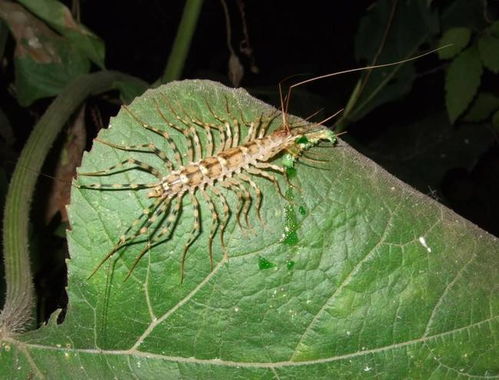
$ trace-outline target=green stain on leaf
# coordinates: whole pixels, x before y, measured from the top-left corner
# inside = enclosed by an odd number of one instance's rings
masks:
[[[292,167],[286,167],[286,176],[287,174],[288,178],[292,178],[296,177],[297,173],[297,172],[296,168]]]
[[[295,261],[290,260],[288,261],[287,261],[286,265],[288,270],[294,269],[293,268],[295,265]]]
[[[307,137],[306,136],[302,136],[298,138],[294,141],[298,144],[307,144],[309,141]]]
[[[258,263],[260,271],[261,270],[263,270],[272,268],[276,266],[275,264],[262,257],[259,257]]]
[[[282,243],[292,246],[297,244],[299,240],[297,233],[298,226],[296,214],[291,205],[287,205],[285,209],[285,224],[283,237]]]
[[[306,215],[306,208],[304,206],[300,206],[298,209],[299,213],[302,215]]]
[[[285,222],[284,229],[283,238],[281,242],[285,244],[290,246],[298,244],[299,239],[297,234],[298,224],[296,213],[293,208],[292,204],[290,204],[285,207],[284,216],[285,214]],[[294,194],[292,188],[288,188],[285,193],[285,198],[290,201],[290,202],[294,200]]]

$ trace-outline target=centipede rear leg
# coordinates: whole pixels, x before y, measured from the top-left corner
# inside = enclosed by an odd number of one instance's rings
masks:
[[[195,192],[190,192],[191,205],[193,209],[193,224],[190,232],[189,233],[189,237],[186,243],[185,243],[181,257],[181,283],[184,279],[185,267],[185,262],[188,250],[190,247],[199,236],[201,231],[200,212],[200,208],[199,203],[194,193]]]
[[[175,202],[174,206],[171,209],[171,213],[166,217],[168,211],[166,207],[161,209],[157,214],[157,218],[161,215],[166,218],[166,224],[163,226],[158,224],[158,228],[152,233],[147,241],[146,246],[139,252],[131,266],[125,279],[127,279],[132,273],[140,261],[153,247],[163,243],[164,242],[170,240],[172,232],[173,232],[177,224],[179,218],[182,201],[182,196],[178,196],[167,202],[170,203]]]
[[[224,255],[224,260],[228,260],[228,255],[224,239],[225,230],[229,222],[231,214],[229,205],[227,200],[225,196],[219,189],[215,187],[211,187],[210,189],[212,193],[214,193],[217,198],[221,200],[222,206],[223,219],[220,225],[220,242]]]

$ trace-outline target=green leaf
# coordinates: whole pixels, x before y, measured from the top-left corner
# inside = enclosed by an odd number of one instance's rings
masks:
[[[72,47],[78,50],[86,57],[103,69],[105,65],[105,49],[104,42],[87,28],[75,20],[67,7],[62,3],[56,0],[20,0],[18,1],[37,16],[46,22],[53,28],[70,41]]]
[[[483,70],[476,47],[470,47],[458,55],[451,63],[446,75],[446,102],[447,110],[451,123],[454,123],[457,118],[464,112],[471,102],[477,91],[480,84],[481,77]]]
[[[499,108],[499,97],[498,97],[491,93],[485,92],[480,92],[467,113],[463,116],[463,121],[472,122],[477,122],[486,120],[495,110]]]
[[[470,40],[471,36],[471,31],[469,28],[460,27],[456,28],[452,28],[446,31],[443,35],[439,42],[439,47],[451,44],[452,45],[444,49],[438,51],[438,54],[441,59],[449,59],[454,57],[464,49],[468,44]]]
[[[52,63],[41,63],[34,60],[30,57],[20,57],[15,59],[15,67],[17,98],[21,106],[28,106],[36,100],[46,97],[57,95],[67,86],[67,84],[77,77],[88,72],[90,68],[90,64],[86,59],[82,59],[81,54],[67,45],[59,51],[62,62]]]
[[[362,61],[365,65],[391,63],[410,58],[415,55],[421,45],[438,31],[438,14],[420,1],[407,1],[397,4],[391,18],[394,2],[387,0],[382,0],[377,2],[369,9],[369,13],[362,19],[355,40],[355,56],[358,61]],[[354,93],[349,101],[349,106],[346,111],[345,117],[350,121],[358,120],[378,106],[397,99],[409,92],[415,77],[415,72],[412,61],[404,64],[371,71],[361,78],[359,87],[362,91]],[[384,35],[387,28],[388,33]]]
[[[35,17],[20,5],[9,2],[0,2],[0,15],[8,25],[16,41],[15,60],[15,70],[17,99],[22,106],[27,106],[36,100],[45,97],[57,95],[73,79],[88,72],[90,68],[90,62],[72,42],[60,37],[44,23]]]
[[[499,38],[495,37],[490,34],[483,34],[478,41],[478,47],[481,59],[484,66],[490,70],[495,73],[499,73]]]
[[[187,196],[173,237],[148,251],[127,282],[123,282],[132,262],[145,243],[130,245],[90,278],[86,278],[129,225],[154,200],[147,198],[148,190],[112,191],[74,188],[69,213],[71,219],[68,291],[70,301],[65,321],[59,326],[53,321],[35,332],[3,339],[0,360],[0,377],[23,378],[43,375],[49,378],[343,378],[362,375],[390,378],[441,378],[464,373],[468,376],[488,376],[498,374],[499,297],[495,289],[499,272],[499,241],[442,206],[411,189],[342,142],[335,146],[314,147],[309,154],[328,156],[327,170],[298,164],[291,188],[279,173],[274,173],[287,197],[279,196],[271,182],[250,174],[263,193],[262,222],[257,219],[253,205],[248,218],[252,227],[239,228],[234,214],[224,237],[230,258],[225,264],[219,238],[214,240],[214,266],[211,270],[206,246],[212,217],[205,200],[199,195],[203,232],[187,253],[184,282],[180,283],[180,256],[193,224],[193,211]],[[248,132],[247,124],[275,111],[246,93],[207,81],[182,81],[148,91],[128,107],[136,117],[159,128],[168,130],[181,153],[187,153],[185,136],[166,125],[159,112],[182,128],[172,113],[222,125],[212,113],[226,120],[240,119],[242,136]],[[155,144],[170,156],[171,151],[162,137],[145,129],[123,109],[98,138],[118,144]],[[105,168],[131,156],[168,173],[159,157],[139,152],[125,152],[97,142],[85,157],[80,171],[92,171]],[[152,175],[136,169],[97,177],[81,177],[77,183],[130,183],[156,180]],[[295,244],[282,242],[291,217],[296,237]],[[234,193],[222,189],[232,210],[237,210],[238,200]],[[203,128],[198,128],[202,147],[206,147]],[[271,128],[278,128],[281,119],[277,116]],[[262,259],[271,264],[261,268]],[[218,211],[220,200],[213,196]],[[293,123],[306,123],[292,118]]]

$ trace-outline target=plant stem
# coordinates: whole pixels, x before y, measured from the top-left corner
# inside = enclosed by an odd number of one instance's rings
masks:
[[[161,79],[161,83],[166,83],[175,80],[180,79],[195,29],[203,2],[203,0],[187,0],[185,5],[180,23],[177,32],[173,46],[171,50],[165,70]]]
[[[102,71],[97,73],[82,75],[69,84],[51,104],[34,128],[20,155],[8,189],[4,214],[3,234],[4,242],[4,255],[6,286],[6,295],[5,304],[0,316],[0,337],[25,330],[32,326],[35,319],[35,300],[29,256],[28,245],[28,231],[29,211],[37,179],[33,172],[39,172],[47,155],[57,136],[69,118],[86,98],[90,95],[101,93],[116,88],[118,81],[131,80],[136,82],[140,80],[121,73],[108,71]]]

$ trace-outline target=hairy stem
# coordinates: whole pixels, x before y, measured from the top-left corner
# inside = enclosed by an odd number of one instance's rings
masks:
[[[35,300],[28,248],[28,230],[29,212],[37,178],[32,172],[39,172],[48,153],[57,136],[68,119],[88,96],[104,92],[116,88],[118,81],[131,80],[139,83],[138,79],[116,72],[103,71],[95,73],[83,75],[71,82],[53,102],[35,126],[21,153],[9,186],[4,214],[4,223],[3,227],[6,292],[5,304],[0,316],[0,337],[25,330],[31,326],[34,320],[34,311]]]
[[[203,2],[203,0],[187,0],[185,5],[180,23],[177,32],[174,43],[169,56],[166,68],[161,79],[161,83],[166,83],[180,78],[190,46],[197,23]]]

